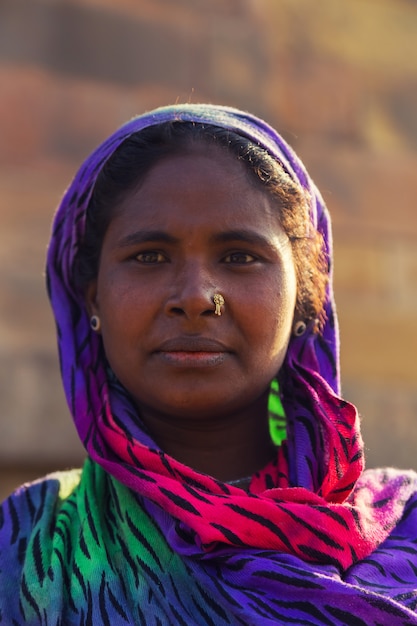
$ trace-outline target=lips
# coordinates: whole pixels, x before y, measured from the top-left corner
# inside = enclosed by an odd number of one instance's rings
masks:
[[[202,337],[183,337],[185,336],[167,340],[158,346],[156,352],[171,352],[208,353],[231,352],[224,344],[216,340]]]
[[[194,370],[200,368],[216,368],[224,363],[228,357],[230,352],[225,345],[216,340],[202,337],[178,337],[166,341],[161,344],[155,352],[163,362],[171,367]]]

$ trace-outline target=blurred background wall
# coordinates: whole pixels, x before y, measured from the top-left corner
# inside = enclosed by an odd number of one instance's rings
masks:
[[[208,101],[246,108],[273,123],[298,151],[324,195],[333,216],[335,249],[335,279],[342,338],[342,376],[344,396],[358,405],[362,416],[368,466],[393,464],[417,469],[417,387],[417,221],[415,215],[417,188],[417,3],[412,0],[354,0],[344,3],[325,0],[13,0],[0,0],[0,497],[25,480],[54,469],[80,464],[84,455],[66,410],[58,370],[53,322],[44,290],[43,267],[52,213],[79,163],[95,146],[125,120],[152,107],[179,101]]]

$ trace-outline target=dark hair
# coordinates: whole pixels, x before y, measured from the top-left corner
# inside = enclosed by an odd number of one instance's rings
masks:
[[[120,201],[141,183],[151,168],[164,158],[178,154],[183,154],[202,143],[225,150],[244,165],[250,182],[275,198],[281,224],[291,242],[297,277],[297,287],[296,318],[309,322],[314,320],[317,330],[323,321],[323,310],[328,273],[321,235],[310,227],[308,196],[298,183],[294,182],[283,166],[264,149],[248,138],[227,129],[203,123],[174,121],[146,128],[126,139],[113,154],[99,173],[87,210],[85,238],[80,244],[74,265],[74,282],[84,291],[88,284],[97,277],[103,238]]]

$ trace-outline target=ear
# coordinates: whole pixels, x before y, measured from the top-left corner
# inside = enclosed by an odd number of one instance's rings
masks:
[[[88,286],[85,291],[85,301],[86,307],[89,317],[93,315],[99,315],[99,308],[97,300],[97,280],[90,282]]]

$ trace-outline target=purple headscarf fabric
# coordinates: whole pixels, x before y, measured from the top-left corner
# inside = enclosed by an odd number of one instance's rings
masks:
[[[56,319],[63,384],[73,419],[90,458],[76,491],[89,493],[82,506],[88,520],[94,510],[94,533],[82,551],[83,559],[97,551],[106,532],[113,546],[118,533],[114,519],[110,530],[102,513],[108,505],[96,497],[105,483],[125,529],[128,525],[132,544],[145,532],[158,533],[157,550],[167,549],[176,568],[184,568],[182,585],[200,588],[197,613],[181,599],[174,570],[168,573],[169,585],[164,591],[155,582],[155,572],[150,564],[134,577],[137,588],[149,590],[147,607],[138,623],[253,624],[276,623],[319,624],[414,624],[417,593],[417,553],[414,543],[417,480],[414,472],[363,472],[362,443],[356,409],[340,398],[339,335],[330,274],[325,307],[326,316],[322,335],[309,328],[303,336],[291,338],[284,365],[286,386],[282,391],[288,435],[273,462],[252,478],[249,493],[191,469],[165,454],[137,424],[137,411],[127,393],[110,379],[102,354],[100,337],[91,331],[82,293],[76,289],[73,278],[74,260],[84,233],[87,208],[98,172],[125,139],[147,127],[169,121],[190,121],[224,127],[244,136],[267,150],[302,188],[309,202],[311,227],[322,233],[331,272],[332,246],[329,214],[319,193],[298,157],[273,128],[254,116],[235,109],[209,105],[177,105],[158,109],[130,121],[118,130],[85,161],[65,195],[55,217],[47,264],[48,290]],[[77,575],[84,600],[91,594],[91,615],[110,615],[110,604],[119,616],[129,616],[126,597],[121,601],[109,580],[123,578],[108,547],[104,554],[108,569],[103,572],[96,601],[79,563]],[[24,596],[29,610],[42,616],[39,587]],[[4,528],[11,534],[17,508],[12,496]],[[70,576],[74,575],[74,563],[63,556],[60,567]],[[149,537],[141,537],[141,544],[152,555]],[[21,493],[17,500],[21,518],[25,518]],[[122,550],[130,568],[134,559]],[[129,513],[122,512],[129,496]]]

